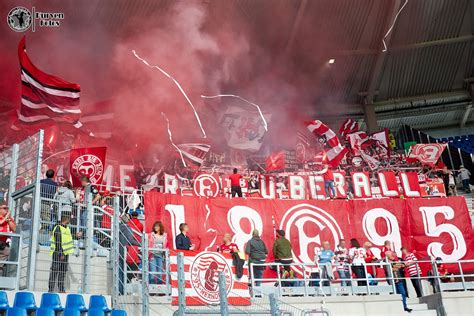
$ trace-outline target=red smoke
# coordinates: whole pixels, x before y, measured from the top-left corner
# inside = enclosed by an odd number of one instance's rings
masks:
[[[315,21],[322,16],[317,9],[309,7],[299,28],[290,55],[285,54],[298,7],[283,1],[272,1],[251,3],[235,1],[86,1],[25,1],[9,0],[0,2],[0,17],[5,17],[11,8],[21,5],[43,11],[62,12],[66,15],[59,28],[37,28],[36,33],[26,32],[28,55],[39,68],[81,85],[81,105],[87,107],[105,100],[112,100],[115,108],[114,140],[106,142],[110,150],[118,152],[133,152],[134,156],[149,155],[152,150],[164,151],[169,143],[165,122],[159,113],[165,112],[169,118],[175,142],[195,141],[202,136],[193,112],[176,86],[158,71],[147,67],[133,56],[131,51],[135,50],[152,65],[158,65],[178,80],[198,111],[213,148],[226,148],[222,131],[216,122],[227,105],[240,104],[238,100],[228,99],[202,100],[200,94],[212,95],[222,93],[237,94],[260,105],[263,111],[272,114],[264,152],[283,148],[293,148],[296,131],[303,119],[313,118],[322,104],[317,100],[331,100],[317,87],[325,78],[324,67],[330,51],[334,49],[333,38],[340,35],[327,29],[319,30]],[[0,23],[0,101],[7,108],[19,108],[20,86],[19,69],[16,50],[21,34],[11,31],[6,23]],[[332,78],[343,83],[345,78]]]

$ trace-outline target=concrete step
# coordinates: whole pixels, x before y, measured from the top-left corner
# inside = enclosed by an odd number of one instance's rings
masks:
[[[414,310],[410,313],[406,313],[406,315],[426,316],[437,316],[437,314],[435,310]]]
[[[424,311],[428,310],[428,308],[426,304],[408,304],[409,308],[413,309],[415,312],[415,310],[418,311]]]

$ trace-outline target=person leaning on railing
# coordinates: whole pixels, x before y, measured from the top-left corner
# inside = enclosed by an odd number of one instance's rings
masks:
[[[46,178],[40,180],[40,185],[41,207],[41,221],[44,223],[48,223],[52,218],[52,203],[51,199],[53,199],[55,195],[57,188],[58,184],[54,180],[55,171],[51,169],[48,169],[45,174]],[[43,224],[41,228],[49,230],[52,227],[48,224]]]
[[[153,225],[152,230],[149,234],[148,241],[149,239],[149,248],[151,249],[149,257],[149,271],[151,272],[149,278],[149,282],[152,284],[163,284],[162,278],[164,258],[164,252],[159,249],[167,249],[167,235],[165,231],[163,223],[160,221],[156,221]],[[157,272],[160,274],[151,274]]]
[[[273,250],[274,262],[282,264],[285,271],[289,272],[291,269],[289,265],[293,262],[292,251],[292,247],[290,242],[285,236],[285,230],[276,230],[276,235],[277,239],[275,241],[273,245]]]
[[[59,202],[60,209],[55,209],[58,213],[67,215],[71,218],[72,212],[72,205],[76,203],[76,198],[73,189],[72,184],[69,180],[65,180],[59,187],[56,192],[54,196],[55,201]],[[55,214],[56,219],[58,214]]]
[[[2,235],[2,233],[10,233],[16,231],[16,225],[13,218],[12,218],[10,213],[6,204],[1,204],[0,207],[0,276],[3,276],[3,269],[4,265],[1,261],[7,261],[9,257],[10,251],[10,240],[8,236]]]
[[[406,268],[405,269],[407,275],[407,272],[410,277],[411,281],[416,293],[418,298],[422,297],[421,286],[420,279],[417,278],[420,276],[421,272],[417,263],[418,259],[417,258],[414,254],[413,252],[409,252],[405,247],[402,247],[401,250],[402,254],[402,258],[405,263]]]
[[[324,241],[322,244],[322,249],[319,251],[317,261],[318,261],[321,273],[321,279],[324,279],[322,286],[329,286],[332,279],[334,279],[333,271],[332,266],[332,262],[335,258],[335,254],[331,248],[329,241]]]
[[[349,253],[349,257],[352,264],[352,270],[355,274],[358,280],[357,282],[358,286],[366,286],[367,284],[365,279],[366,275],[364,267],[365,263],[366,253],[365,249],[361,247],[357,239],[353,238],[350,242],[351,246]]]

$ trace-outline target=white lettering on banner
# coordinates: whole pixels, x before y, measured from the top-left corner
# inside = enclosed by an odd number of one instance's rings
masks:
[[[408,176],[406,173],[400,173],[400,178],[403,190],[406,197],[420,197],[421,195],[422,194],[418,191],[412,190],[410,184]]]
[[[270,176],[268,176],[260,175],[259,180],[260,178],[260,193],[262,197],[263,198],[270,199],[274,199],[276,191],[275,186],[275,181],[274,177]],[[268,178],[268,183],[267,181]]]
[[[135,190],[133,186],[129,186],[128,183],[129,182],[132,180],[130,174],[133,174],[134,170],[134,169],[133,165],[120,165],[120,182],[121,188],[127,189],[131,191]]]
[[[352,174],[353,182],[354,193],[355,197],[361,198],[366,197],[370,197],[371,195],[371,190],[370,181],[368,175],[365,173],[360,172],[356,172]]]
[[[340,197],[345,198],[347,195],[345,188],[346,183],[344,175],[338,172],[333,172],[334,180],[335,187],[338,192]]]
[[[398,197],[399,195],[399,194],[398,190],[391,190],[389,189],[386,177],[384,173],[378,173],[380,187],[382,195],[386,197]]]
[[[314,256],[312,259],[309,252],[311,243],[317,245],[310,249],[314,249],[316,254],[321,245],[321,234],[325,229],[329,229],[332,240],[328,241],[334,246],[339,244],[339,240],[344,238],[341,230],[335,219],[328,213],[322,209],[312,205],[306,204],[299,204],[289,209],[284,215],[279,228],[285,230],[287,239],[292,239],[292,227],[297,227],[299,253],[297,253],[293,250],[294,259],[296,263],[303,263],[314,262]],[[309,223],[313,223],[320,229],[311,236],[308,236],[304,228]],[[295,268],[300,273],[301,273],[300,268]]]
[[[179,183],[177,178],[176,175],[172,175],[166,174],[164,176],[164,193],[169,193],[176,194],[179,186]]]
[[[220,191],[219,184],[218,180],[213,176],[208,174],[201,174],[195,178],[193,187],[195,195],[203,197],[217,197]]]
[[[180,233],[179,226],[181,223],[185,223],[185,218],[184,205],[168,204],[165,205],[165,209],[169,212],[171,219],[172,241],[173,239],[173,249],[176,249],[176,244],[175,237]]]
[[[394,244],[395,250],[398,256],[401,256],[401,252],[400,249],[402,246],[401,238],[398,220],[392,213],[385,209],[381,208],[375,208],[366,212],[363,217],[362,222],[363,229],[366,236],[368,240],[375,246],[383,246],[385,241],[388,240]],[[381,236],[377,231],[375,223],[379,218],[384,220],[387,226],[387,234]]]
[[[325,195],[323,194],[318,194],[318,192],[324,193],[324,180],[322,176],[312,176],[312,175],[308,177],[309,183],[310,195],[311,199],[325,200]]]
[[[289,188],[290,198],[293,199],[305,199],[306,197],[306,189],[305,191],[306,184],[304,178],[301,176],[294,175],[290,175],[289,178]]]
[[[436,214],[442,214],[446,220],[450,220],[454,218],[454,210],[448,206],[437,206],[435,207],[420,207],[419,209],[422,214],[425,234],[430,237],[439,237],[444,233],[449,234],[453,242],[453,250],[450,255],[443,251],[443,243],[437,242],[433,242],[428,245],[427,250],[428,254],[433,257],[439,257],[443,260],[450,261],[455,261],[464,257],[467,251],[466,243],[462,233],[455,225],[447,223],[437,225],[436,220]]]
[[[104,171],[102,183],[105,183],[105,189],[110,191],[113,184],[113,166],[109,165],[108,165]]]
[[[229,225],[231,229],[234,234],[233,238],[233,242],[236,243],[239,249],[244,250],[246,242],[252,237],[252,230],[257,229],[262,236],[263,228],[263,223],[261,217],[257,211],[249,207],[245,206],[238,205],[232,207],[227,214],[227,220]],[[250,232],[244,232],[240,223],[244,218],[250,222]]]

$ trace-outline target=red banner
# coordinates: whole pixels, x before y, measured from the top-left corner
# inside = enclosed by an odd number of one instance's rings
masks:
[[[421,162],[422,164],[430,166],[434,166],[440,157],[447,145],[445,144],[433,143],[428,144],[416,144],[411,146],[410,151],[408,158],[415,159]]]
[[[340,239],[358,238],[360,243],[370,241],[375,248],[382,247],[385,240],[392,240],[399,255],[401,245],[416,251],[418,258],[439,257],[445,260],[474,259],[474,235],[466,202],[464,197],[434,198],[353,200],[334,200],[330,201],[312,200],[244,199],[183,197],[178,195],[153,192],[145,192],[145,202],[147,227],[148,231],[156,219],[164,222],[170,237],[169,244],[173,247],[179,224],[185,222],[190,226],[190,237],[198,251],[213,251],[220,245],[224,234],[231,233],[240,250],[244,250],[245,243],[250,239],[253,228],[262,232],[262,238],[270,250],[274,239],[274,221],[277,228],[285,230],[288,238],[292,241],[295,262],[312,262],[315,254],[323,241],[329,241],[333,249]]]
[[[220,303],[220,299],[218,283],[218,273],[222,272],[225,277],[226,291],[229,305],[251,305],[248,283],[248,271],[246,267],[243,270],[243,274],[241,278],[237,278],[236,271],[231,254],[206,251],[198,253],[191,251],[182,251],[184,254],[184,267],[186,278],[185,286],[186,290],[186,305],[190,306],[195,305],[216,305]],[[178,305],[178,280],[173,277],[171,281],[172,287],[172,305]],[[175,276],[177,272],[177,261],[176,252],[172,251],[170,255],[170,270]]]
[[[70,174],[73,182],[73,186],[76,187],[81,186],[81,176],[88,176],[92,184],[101,184],[105,169],[106,147],[96,147],[94,148],[80,148],[72,149],[70,153]]]

